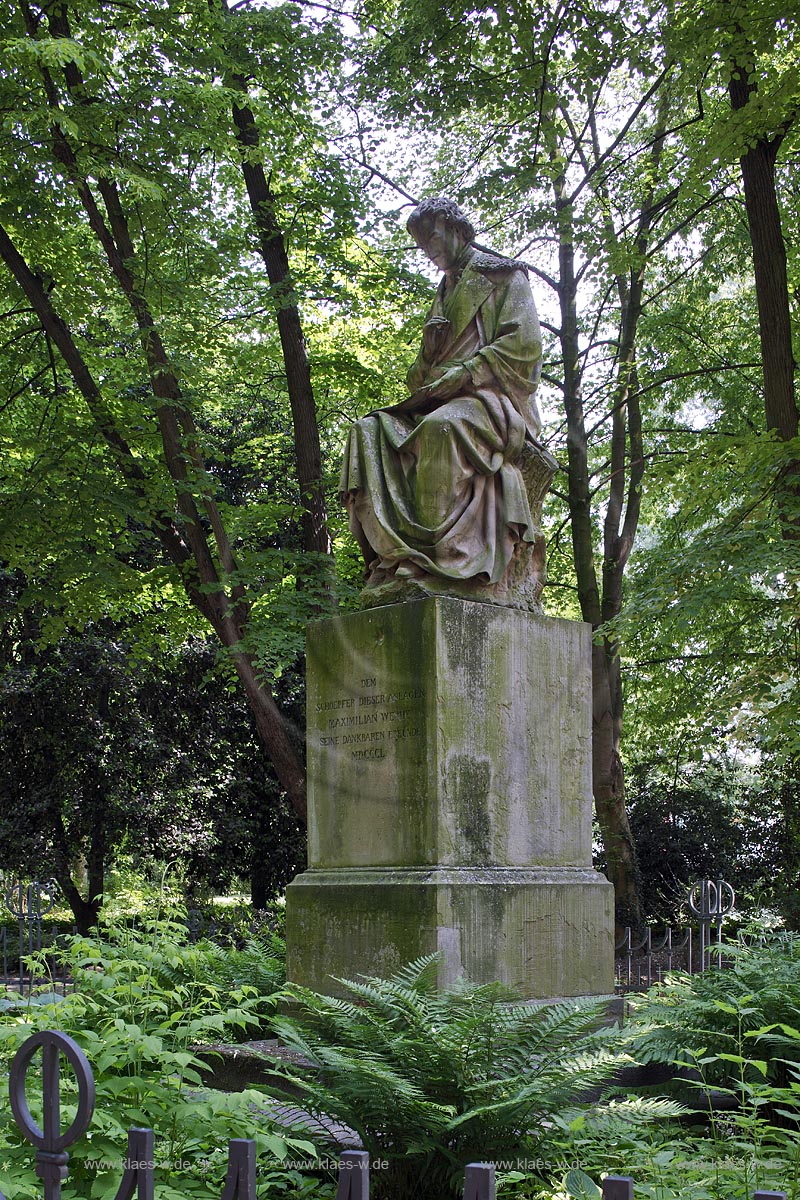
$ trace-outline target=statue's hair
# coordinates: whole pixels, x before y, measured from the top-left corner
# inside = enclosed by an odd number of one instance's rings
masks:
[[[439,216],[443,216],[447,224],[460,232],[467,242],[472,242],[475,237],[475,230],[472,224],[455,202],[447,198],[435,197],[422,200],[409,216],[406,227],[412,236],[424,227],[434,223]]]

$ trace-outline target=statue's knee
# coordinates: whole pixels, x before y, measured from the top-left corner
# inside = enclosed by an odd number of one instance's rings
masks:
[[[447,413],[443,412],[433,412],[426,417],[425,422],[425,432],[433,437],[446,439],[452,435],[452,423]]]

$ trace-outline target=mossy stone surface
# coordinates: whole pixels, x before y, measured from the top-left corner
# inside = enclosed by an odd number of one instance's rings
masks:
[[[591,682],[589,626],[444,596],[351,613],[311,626],[307,644],[309,816],[309,868],[287,891],[288,978],[324,992],[342,991],[334,980],[366,974],[385,976],[419,955],[440,951],[443,985],[463,976],[479,983],[501,980],[531,998],[606,994],[613,990],[613,888],[591,868]]]
[[[287,972],[290,979],[324,993],[347,994],[336,980],[366,974],[386,977],[409,960],[438,951],[441,955],[440,982],[444,987],[462,978],[482,984],[498,980],[531,999],[609,994],[613,992],[613,889],[599,874],[587,869],[446,868],[398,869],[361,869],[305,872],[290,885],[287,895]]]
[[[588,866],[591,862],[591,687],[588,625],[449,598],[435,598],[354,613],[311,626],[307,645],[309,809],[309,866],[531,865]]]

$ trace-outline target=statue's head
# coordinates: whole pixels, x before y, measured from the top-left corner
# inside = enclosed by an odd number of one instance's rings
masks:
[[[446,197],[425,198],[412,212],[407,221],[407,228],[416,241],[420,241],[419,234],[423,234],[436,223],[438,218],[442,218],[445,225],[458,231],[462,236],[464,243],[471,242],[475,237],[475,230],[473,225],[455,202]]]
[[[429,198],[422,201],[407,219],[407,228],[416,242],[433,262],[443,270],[449,270],[455,263],[464,246],[475,238],[474,227],[462,211],[453,201],[446,198]]]

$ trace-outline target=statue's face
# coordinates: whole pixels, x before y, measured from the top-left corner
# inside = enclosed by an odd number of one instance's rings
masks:
[[[465,244],[465,239],[459,230],[448,223],[444,215],[440,214],[432,223],[426,225],[414,234],[415,240],[427,256],[440,270],[447,271],[454,266]]]

